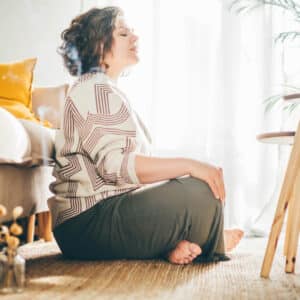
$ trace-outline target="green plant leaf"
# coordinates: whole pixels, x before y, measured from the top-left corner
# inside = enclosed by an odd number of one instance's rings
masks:
[[[233,0],[229,6],[229,10],[234,12],[238,14],[244,13],[248,13],[262,6],[270,5],[271,6],[275,6],[279,8],[290,12],[294,16],[294,20],[300,23],[300,4],[293,0]],[[282,99],[286,94],[290,93],[300,92],[300,87],[296,87],[288,84],[281,85],[288,90],[285,94],[281,94],[273,95],[264,100],[263,103],[265,106],[265,113],[271,110],[276,104],[280,104],[282,108],[290,113],[294,111],[299,104],[297,103],[292,103],[288,104],[284,101]],[[300,37],[300,31],[289,31],[285,32],[281,32],[274,40],[275,44],[279,42],[284,43],[288,41],[293,41]]]
[[[235,13],[239,14],[246,10],[247,10],[247,8],[249,7],[243,6],[241,7],[235,11],[237,12]]]
[[[275,39],[275,44],[279,41],[281,41],[283,43],[288,39],[294,40],[296,38],[300,37],[300,32],[296,31],[291,31],[289,32],[283,32],[279,34],[278,35]]]
[[[294,103],[290,105],[289,112],[291,113],[296,109],[299,104],[298,103]]]
[[[276,95],[278,96],[269,97],[268,102],[264,101],[266,103],[267,103],[265,107],[264,113],[266,114],[268,112],[275,106],[275,104],[279,102],[279,100],[283,97],[280,95]]]
[[[232,9],[233,11],[233,7],[240,3],[242,0],[235,0],[233,1],[232,1],[228,8],[230,12]]]
[[[263,6],[264,4],[262,0],[236,0],[232,1],[228,8],[230,10],[228,11],[233,11],[237,14],[249,12],[256,8],[260,7],[258,6]]]
[[[299,105],[299,103],[293,103],[291,104],[285,104],[285,107],[284,105],[283,110],[288,112],[289,114],[293,114],[292,113]]]
[[[281,94],[276,94],[278,95],[273,95],[267,98],[262,102],[265,103],[281,100],[280,99],[285,95]]]

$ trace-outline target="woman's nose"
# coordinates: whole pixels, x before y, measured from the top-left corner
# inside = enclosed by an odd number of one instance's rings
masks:
[[[132,39],[134,42],[138,41],[139,38],[137,34],[133,33],[132,34]]]

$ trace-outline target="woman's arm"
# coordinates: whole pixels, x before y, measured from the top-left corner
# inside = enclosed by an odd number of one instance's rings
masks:
[[[216,198],[224,202],[225,196],[225,192],[222,169],[193,159],[183,158],[164,158],[144,156],[143,155],[137,154],[135,158],[135,170],[138,178],[141,183],[151,183],[174,178],[186,175],[189,175],[207,182]]]
[[[185,175],[190,174],[190,170],[191,160],[183,158],[163,158],[146,156],[137,154],[135,160],[135,167],[136,173],[138,178],[141,183],[151,183],[163,180],[171,179]]]

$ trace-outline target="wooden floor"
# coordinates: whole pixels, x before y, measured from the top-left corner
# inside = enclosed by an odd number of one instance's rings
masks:
[[[118,299],[122,300],[131,299],[185,299],[265,299],[282,299],[287,300],[300,299],[300,265],[297,261],[296,274],[285,274],[284,269],[284,259],[281,241],[279,245],[269,279],[261,279],[259,274],[267,239],[248,239],[244,238],[239,247],[232,252],[230,261],[214,264],[196,264],[185,266],[176,266],[160,260],[130,261],[123,260],[113,261],[73,261],[63,259],[55,243],[36,242],[22,247],[21,252],[27,259],[27,286],[25,291],[20,294],[0,296],[1,300],[36,299]]]

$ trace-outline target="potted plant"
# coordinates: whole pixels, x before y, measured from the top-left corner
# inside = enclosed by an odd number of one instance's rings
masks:
[[[243,13],[248,13],[263,6],[270,5],[286,11],[290,13],[293,17],[295,21],[300,23],[300,3],[293,0],[235,0],[230,3],[229,10],[233,11],[238,14]],[[290,113],[294,111],[296,107],[300,104],[300,101],[290,101],[288,100],[300,99],[300,88],[289,84],[282,84],[285,89],[285,93],[276,94],[271,96],[264,100],[265,108],[265,112],[267,112],[273,108],[276,104],[280,104],[284,110],[290,111]],[[288,41],[293,41],[300,37],[300,31],[287,31],[279,33],[275,39],[275,44],[279,42],[284,43]]]
[[[11,293],[24,291],[23,290],[25,282],[25,261],[23,257],[18,254],[18,248],[20,244],[20,240],[17,236],[21,235],[23,231],[22,227],[17,223],[17,219],[23,212],[23,208],[20,206],[18,206],[13,209],[13,223],[9,227],[4,225],[0,225],[0,246],[4,246],[0,254],[0,293]],[[0,217],[5,216],[7,212],[5,206],[0,204]]]

